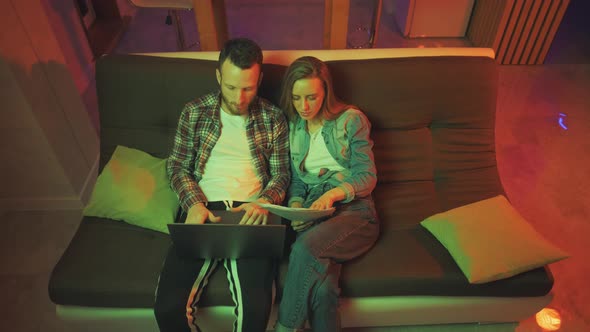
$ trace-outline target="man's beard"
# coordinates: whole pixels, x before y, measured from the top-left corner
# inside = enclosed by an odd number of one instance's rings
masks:
[[[224,105],[225,105],[224,109],[225,111],[230,113],[233,115],[245,115],[248,113],[247,110],[248,109],[251,102],[247,104],[246,109],[243,113],[235,103],[230,103],[226,98],[223,93],[222,91],[221,93],[221,97]]]

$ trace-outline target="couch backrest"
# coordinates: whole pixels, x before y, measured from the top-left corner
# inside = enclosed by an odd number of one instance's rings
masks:
[[[96,76],[99,111],[101,148],[100,169],[104,167],[117,145],[123,145],[145,151],[155,156],[165,158],[169,153],[182,108],[187,102],[219,88],[215,78],[216,61],[173,58],[165,58],[135,55],[108,55],[100,58],[96,66]],[[285,67],[271,64],[264,64],[264,81],[260,89],[260,95],[272,95],[278,93],[278,89],[273,89],[275,83],[281,79]],[[276,100],[278,95],[271,97]]]
[[[375,142],[374,150],[378,174],[379,185],[375,193],[382,219],[396,220],[396,226],[413,225],[432,214],[503,193],[496,166],[494,131],[498,77],[495,60],[485,57],[420,57],[412,58],[329,62],[337,94],[346,98],[347,102],[359,105],[373,124],[372,136]]]
[[[373,125],[374,149],[379,181],[375,194],[378,209],[382,219],[391,221],[397,228],[415,224],[431,214],[502,193],[503,189],[497,173],[494,140],[494,125],[498,79],[495,61],[486,57],[439,56],[435,57],[420,57],[327,61],[334,77],[336,94],[347,102],[358,105],[367,115]],[[111,55],[100,58],[97,64],[97,82],[101,130],[101,170],[118,144],[136,148],[160,157],[166,157],[170,149],[180,112],[184,104],[194,98],[217,89],[215,77],[216,61],[132,55]],[[281,78],[286,66],[265,63],[263,67],[264,77],[259,94],[276,103],[278,98]]]

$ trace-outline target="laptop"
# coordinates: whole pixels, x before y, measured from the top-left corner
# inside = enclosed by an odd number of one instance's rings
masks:
[[[240,221],[245,212],[217,211],[212,211],[214,215],[221,217],[220,223],[191,224],[177,223],[167,225],[171,238],[181,256],[197,259],[218,258],[231,258],[270,257],[278,258],[283,256],[286,226],[281,224],[281,218],[276,215],[269,213],[267,225],[239,225]]]

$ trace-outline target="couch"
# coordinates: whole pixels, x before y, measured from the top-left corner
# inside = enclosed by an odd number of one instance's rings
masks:
[[[545,266],[507,278],[483,284],[470,284],[444,246],[419,224],[423,219],[436,213],[504,193],[496,165],[494,132],[498,78],[498,71],[492,50],[476,48],[440,48],[307,51],[265,51],[264,78],[258,94],[276,103],[282,74],[293,59],[303,55],[314,55],[328,62],[334,78],[336,93],[348,102],[358,105],[372,122],[378,183],[373,195],[382,226],[380,238],[370,252],[344,265],[341,282],[342,294],[341,304],[343,327],[358,327],[428,324],[516,322],[532,315],[551,301],[553,280],[549,269]],[[49,293],[58,315],[76,331],[157,331],[153,310],[154,294],[160,269],[170,243],[168,235],[118,221],[84,216],[74,237],[53,271],[49,285]],[[163,159],[168,155],[181,109],[186,102],[217,88],[214,71],[218,52],[109,55],[97,60],[96,73],[100,119],[100,171],[118,145],[133,147]],[[203,296],[199,311],[201,326],[206,331],[230,331],[232,303],[223,269],[218,269]],[[286,268],[284,260],[276,284],[278,301]]]

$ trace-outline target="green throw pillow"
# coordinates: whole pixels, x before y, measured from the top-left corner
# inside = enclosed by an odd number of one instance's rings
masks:
[[[427,229],[444,245],[469,281],[476,284],[484,283],[509,277],[569,257],[566,253],[545,240],[512,206],[504,196],[500,195],[495,197],[470,204],[428,217],[421,224]]]
[[[153,157],[145,152],[118,145],[111,158],[98,177],[89,203],[82,212],[86,216],[92,216],[124,221],[131,224],[168,234],[167,223],[173,223],[179,204],[177,197],[170,187],[166,172],[166,160]]]

